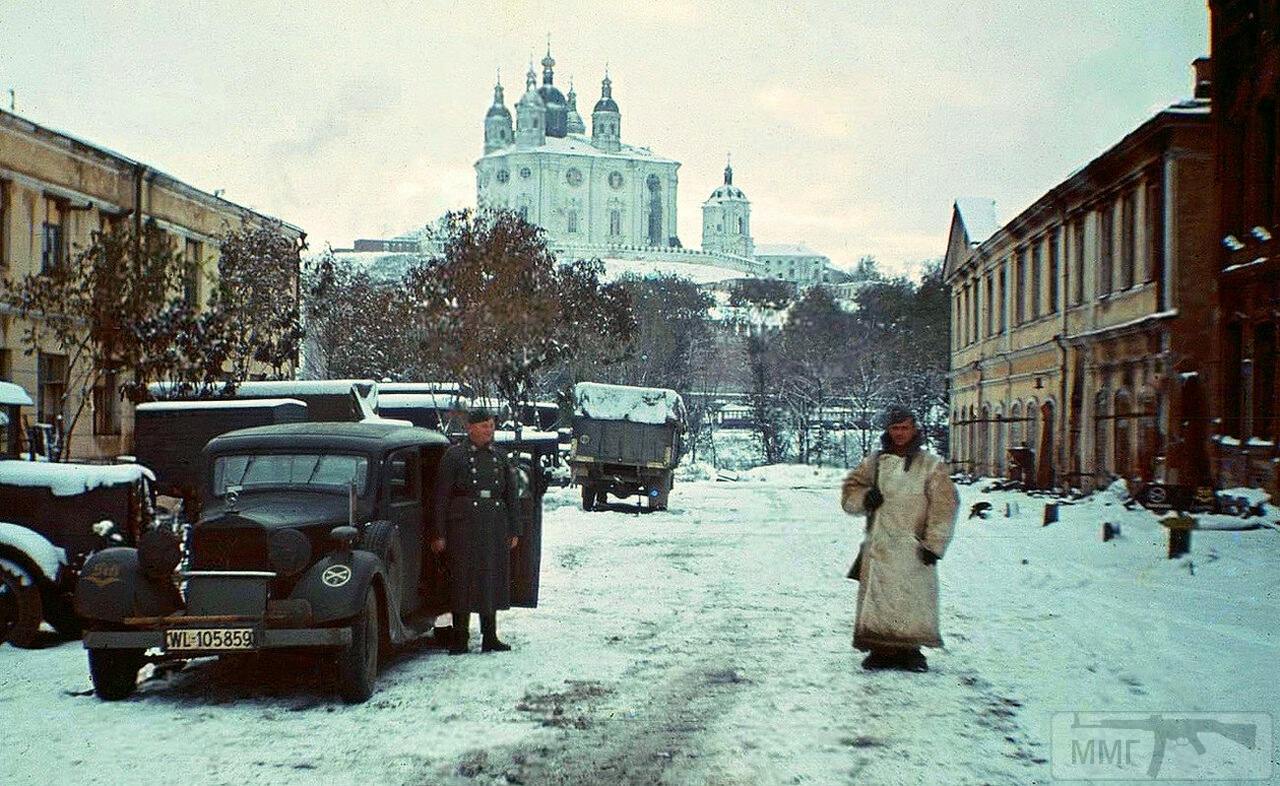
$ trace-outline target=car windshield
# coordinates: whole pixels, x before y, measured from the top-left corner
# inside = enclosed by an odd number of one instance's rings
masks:
[[[222,455],[215,460],[213,482],[215,496],[222,497],[229,486],[239,486],[245,489],[268,486],[301,486],[345,489],[354,481],[357,494],[364,494],[368,472],[368,461],[366,457],[353,455],[297,454]]]

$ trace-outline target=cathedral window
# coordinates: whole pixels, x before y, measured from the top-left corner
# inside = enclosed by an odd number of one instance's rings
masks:
[[[571,186],[577,187],[582,183],[583,177],[581,171],[576,168],[570,168],[566,173],[566,182]]]
[[[507,169],[500,169],[497,173],[496,178],[498,182],[504,184],[509,181],[510,174]]]
[[[623,177],[621,173],[617,171],[614,171],[609,174],[608,179],[609,185],[616,190],[621,188],[623,184]]]
[[[531,169],[528,167],[522,167],[520,171],[520,178],[527,179],[531,177]]]
[[[611,236],[620,236],[621,232],[621,211],[616,209],[610,211],[610,228],[609,232]]]
[[[567,231],[570,233],[578,233],[578,215],[576,211],[569,211],[567,215]]]
[[[739,234],[745,234],[744,223],[743,218],[739,217],[738,220],[738,228]]]

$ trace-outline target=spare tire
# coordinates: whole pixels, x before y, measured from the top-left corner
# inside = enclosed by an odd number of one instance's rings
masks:
[[[32,572],[21,565],[8,559],[0,559],[0,643],[6,640],[20,648],[35,648],[43,613],[42,597]]]

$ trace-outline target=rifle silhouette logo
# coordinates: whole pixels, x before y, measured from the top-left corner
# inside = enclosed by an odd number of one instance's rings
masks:
[[[1156,778],[1162,766],[1167,744],[1187,741],[1199,756],[1206,752],[1206,748],[1200,738],[1201,734],[1215,734],[1226,738],[1250,750],[1254,749],[1257,743],[1257,723],[1230,723],[1204,718],[1166,718],[1160,714],[1152,714],[1147,718],[1123,718],[1103,719],[1091,724],[1081,723],[1077,712],[1071,730],[1090,729],[1149,731],[1154,737],[1153,750],[1147,772],[1149,778]],[[1118,743],[1111,756],[1118,765],[1122,761]],[[1124,759],[1128,758],[1129,750],[1124,748]],[[1093,751],[1088,746],[1085,751]],[[1089,746],[1095,741],[1089,740]]]

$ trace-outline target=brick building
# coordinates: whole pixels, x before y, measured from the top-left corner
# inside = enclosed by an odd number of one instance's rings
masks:
[[[952,290],[951,457],[957,470],[990,475],[1010,474],[1010,448],[1020,448],[1017,471],[1038,486],[1096,488],[1119,476],[1189,481],[1204,462],[1204,438],[1188,443],[1183,425],[1187,405],[1204,408],[1208,397],[1188,401],[1185,384],[1212,375],[1216,295],[1216,268],[1212,141],[1209,104],[1202,85],[1195,99],[1166,107],[1005,224],[998,221],[990,200],[956,200],[943,273]]]

